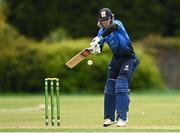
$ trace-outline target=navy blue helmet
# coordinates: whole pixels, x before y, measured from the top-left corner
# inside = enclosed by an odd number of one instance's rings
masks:
[[[101,21],[106,20],[110,18],[112,18],[112,11],[108,8],[103,8],[99,11],[98,16],[98,20]]]

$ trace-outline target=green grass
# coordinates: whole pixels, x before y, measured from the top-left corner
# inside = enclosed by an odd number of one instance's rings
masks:
[[[103,120],[103,95],[94,95],[96,96],[89,95],[79,96],[75,95],[71,96],[67,95],[60,96],[61,110],[61,127],[55,126],[54,127],[50,126],[46,127],[44,121],[44,111],[41,107],[44,103],[44,95],[0,95],[0,131],[36,131],[69,131],[80,132],[89,131],[93,132],[124,131],[180,131],[180,93],[164,94],[142,94],[138,93],[136,94],[131,94],[131,100],[129,116],[129,121],[128,125],[124,128],[117,128],[115,124],[110,127],[102,128]]]

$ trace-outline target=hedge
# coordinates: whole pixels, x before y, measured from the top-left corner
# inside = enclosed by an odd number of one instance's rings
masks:
[[[14,44],[8,45],[3,45],[1,41],[0,46],[0,92],[42,92],[44,84],[44,77],[56,77],[60,78],[61,93],[98,93],[103,92],[104,86],[106,80],[107,68],[109,62],[111,58],[111,52],[106,46],[102,54],[98,55],[93,55],[87,58],[83,61],[76,67],[74,69],[70,69],[65,66],[65,62],[66,62],[73,56],[84,48],[88,46],[90,39],[69,40],[65,40],[59,43],[54,43],[38,42],[28,41],[22,37],[14,39]],[[163,87],[163,82],[160,75],[157,67],[152,57],[143,52],[138,46],[136,50],[141,61],[141,63],[137,71],[134,76],[134,79],[131,86],[131,90],[136,90],[149,89],[154,88],[159,89]],[[87,62],[88,58],[89,59],[93,60],[93,65],[88,67]]]

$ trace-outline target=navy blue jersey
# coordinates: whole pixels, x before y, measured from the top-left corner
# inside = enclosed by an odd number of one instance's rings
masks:
[[[112,24],[116,24],[118,25],[118,29],[117,29],[103,39],[100,43],[101,47],[103,47],[105,41],[108,44],[112,51],[114,55],[118,55],[120,57],[125,57],[126,55],[130,55],[134,53],[134,51],[129,37],[122,23],[118,20],[113,20]],[[102,27],[99,31],[98,36],[102,36],[102,33],[103,35],[105,29],[103,28]]]

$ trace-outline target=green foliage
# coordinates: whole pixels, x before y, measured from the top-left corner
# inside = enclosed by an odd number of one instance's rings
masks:
[[[7,12],[6,14],[6,10],[7,11],[5,2],[2,0],[0,0],[0,28],[2,28],[5,24]]]
[[[56,77],[60,78],[61,92],[68,93],[79,93],[83,92],[90,93],[96,93],[103,92],[107,71],[108,64],[111,58],[111,50],[110,52],[106,45],[103,52],[101,55],[93,55],[87,58],[76,67],[74,69],[70,69],[65,66],[65,62],[66,62],[72,57],[83,49],[87,47],[89,43],[90,39],[73,40],[63,41],[60,43],[44,43],[46,42],[39,43],[31,41],[27,41],[24,37],[20,37],[15,40],[14,45],[0,45],[1,50],[0,55],[0,91],[11,91],[15,92],[24,91],[32,92],[43,91],[44,79],[46,77]],[[135,76],[132,86],[132,90],[147,89],[154,87],[162,87],[162,81],[159,74],[156,66],[153,60],[149,56],[145,54],[138,48],[138,54],[141,60],[141,64]],[[87,63],[88,58],[93,60],[93,65],[88,67]]]
[[[4,45],[11,45],[15,43],[16,43],[16,39],[19,37],[19,33],[16,31],[18,30],[16,30],[12,27],[9,25],[5,24],[1,27],[0,28],[0,47],[2,47]]]
[[[180,13],[179,15],[180,9],[180,1],[178,0],[165,0],[167,1],[163,4],[164,6],[164,15],[162,15],[167,17],[163,17],[164,21],[164,26],[168,28],[164,28],[164,35],[171,35],[180,36]]]
[[[45,39],[46,41],[50,43],[55,42],[59,42],[64,40],[68,38],[68,34],[66,30],[62,28],[59,28],[54,31],[49,34],[51,35],[48,35]]]
[[[98,1],[86,0],[59,0],[47,1],[27,0],[5,0],[8,4],[10,10],[8,16],[8,22],[15,26],[22,33],[30,37],[34,38],[41,39],[47,36],[51,32],[60,27],[65,28],[70,36],[74,37],[95,36],[97,33],[96,20],[97,22],[97,14],[100,9],[104,7],[108,7],[112,10],[115,15],[115,18],[120,19],[124,24],[127,30],[130,34],[131,38],[135,39],[142,38],[146,36],[150,33],[155,33],[168,36],[180,36],[180,19],[179,15],[180,9],[180,0],[164,0],[166,1],[158,0],[113,0],[109,1],[105,0]]]
[[[167,37],[165,38],[161,36],[155,35],[151,34],[153,35],[150,35],[147,37],[143,39],[142,40],[141,42],[143,49],[146,49],[146,52],[150,53],[152,49],[153,51],[153,49],[160,50],[166,49],[169,50],[173,50],[177,51],[180,50],[180,38],[178,37]]]
[[[28,0],[24,1],[18,0],[15,1],[7,0],[7,2],[10,8],[10,12],[8,16],[8,21],[16,27],[17,27],[20,32],[28,36],[29,37],[33,37],[39,39],[41,39],[47,36],[50,32],[55,30],[56,28],[61,27],[67,30],[69,34],[75,37],[90,35],[93,31],[95,34],[95,30],[91,27],[95,27],[96,23],[96,16],[98,3],[97,5],[95,0],[94,2],[93,2],[81,0],[77,1],[69,0],[64,0],[44,1]],[[92,9],[90,8],[88,7],[92,7]]]
[[[145,52],[152,55],[152,56],[156,58],[156,63],[157,63],[164,80],[165,81],[167,86],[171,88],[176,88],[176,89],[180,88],[180,84],[179,80],[180,74],[180,62],[179,64],[180,56],[180,38],[176,37],[169,37],[163,38],[165,37],[151,35],[141,41],[141,45],[143,48],[144,52]]]
[[[156,65],[156,63],[152,56],[146,54],[145,55],[141,49],[137,49],[136,51],[141,63],[140,63],[139,67],[135,73],[134,78],[134,79],[131,86],[133,91],[133,89],[138,90],[147,89],[145,90],[160,88],[158,89],[163,89],[164,87],[164,83],[161,76],[162,76],[159,71]]]

